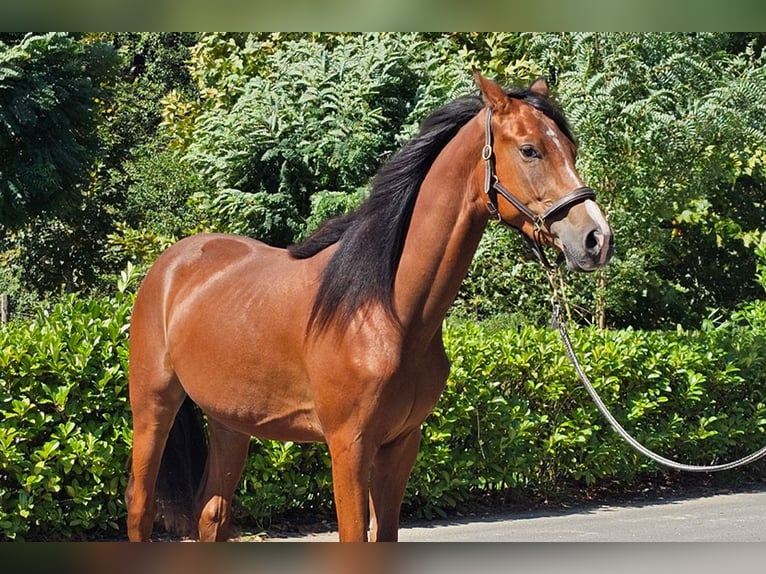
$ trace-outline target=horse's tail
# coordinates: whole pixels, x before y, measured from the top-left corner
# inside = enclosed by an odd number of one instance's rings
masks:
[[[176,416],[164,450],[156,484],[156,495],[164,526],[167,531],[176,535],[197,538],[198,530],[194,499],[203,474],[207,457],[207,444],[201,412],[191,399],[187,397]]]

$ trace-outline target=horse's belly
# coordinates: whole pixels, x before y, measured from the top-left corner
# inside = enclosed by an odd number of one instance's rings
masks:
[[[242,414],[213,411],[206,411],[209,416],[224,424],[228,427],[251,436],[271,440],[302,442],[323,442],[324,438],[321,427],[312,408],[297,408],[293,406],[283,411],[272,409],[259,410],[254,404],[246,413]]]
[[[235,430],[258,437],[275,440],[290,440],[299,442],[320,441],[323,437],[321,425],[315,411],[314,402],[305,374],[293,365],[282,365],[278,367],[263,359],[258,360],[247,355],[227,354],[223,353],[220,361],[210,362],[207,368],[197,361],[195,371],[189,372],[182,368],[177,369],[180,380],[188,395],[205,413]]]

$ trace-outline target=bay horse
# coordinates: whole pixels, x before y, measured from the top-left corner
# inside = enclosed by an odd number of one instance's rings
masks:
[[[192,534],[202,540],[228,539],[232,498],[245,464],[251,436],[277,440],[326,442],[329,450],[340,541],[397,541],[401,502],[419,447],[422,425],[443,392],[450,368],[442,340],[442,322],[456,295],[490,217],[518,229],[533,242],[558,247],[571,270],[590,271],[605,265],[613,253],[612,230],[575,168],[576,145],[565,118],[549,98],[544,78],[525,88],[505,89],[474,71],[481,96],[463,96],[426,117],[417,135],[378,170],[368,199],[352,213],[331,220],[302,243],[281,250],[249,238],[223,234],[203,234],[185,238],[166,250],[151,267],[136,296],[130,332],[129,391],[133,420],[132,469],[126,494],[128,536],[133,542],[150,540],[159,497],[164,515],[173,523],[192,518]],[[194,447],[184,422],[199,426],[199,409],[208,417],[208,444]],[[166,490],[189,496],[186,515],[162,499]],[[180,482],[170,486],[164,474]]]

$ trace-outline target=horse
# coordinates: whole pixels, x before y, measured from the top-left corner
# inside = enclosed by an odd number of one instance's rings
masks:
[[[517,229],[535,245],[556,247],[571,270],[589,272],[606,265],[614,250],[613,234],[590,188],[585,186],[575,167],[576,143],[563,114],[549,97],[546,79],[507,90],[474,70],[479,93],[458,98],[433,112],[422,123],[419,132],[375,173],[368,198],[352,213],[329,220],[304,242],[282,250],[243,236],[204,233],[182,239],[159,255],[142,282],[135,299],[129,338],[129,396],[133,422],[132,468],[125,495],[129,540],[150,541],[159,502],[166,519],[204,541],[220,541],[229,538],[232,498],[246,461],[251,438],[328,444],[339,541],[397,541],[401,503],[419,449],[421,427],[443,392],[451,368],[442,340],[442,325],[491,218]],[[207,446],[200,432],[202,412],[207,420]],[[188,497],[186,511],[177,505],[184,492]],[[162,498],[169,489],[177,495],[173,501]],[[170,487],[166,475],[179,483]]]

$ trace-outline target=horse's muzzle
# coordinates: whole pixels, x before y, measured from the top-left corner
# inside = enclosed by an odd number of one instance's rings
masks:
[[[564,255],[568,268],[573,271],[586,272],[594,271],[606,265],[614,254],[614,237],[610,230],[594,229],[586,233],[581,245],[577,246],[572,245],[565,241],[557,241]]]

